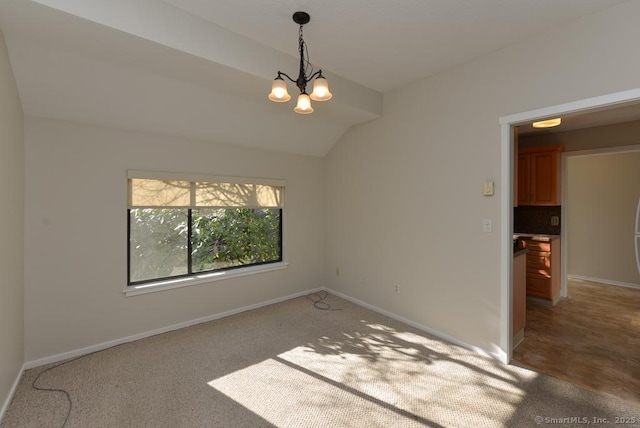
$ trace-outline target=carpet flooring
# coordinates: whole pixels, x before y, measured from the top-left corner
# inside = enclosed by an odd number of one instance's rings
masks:
[[[591,426],[640,426],[640,409],[623,402],[520,367],[505,365],[439,339],[399,322],[330,294],[326,300],[334,310],[318,310],[310,300],[303,297],[206,323],[121,345],[70,361],[31,369],[25,372],[0,427],[164,427],[521,427],[545,425],[577,426],[589,421]],[[31,386],[37,377],[36,387],[65,390],[72,402],[71,408],[64,392],[36,390]]]

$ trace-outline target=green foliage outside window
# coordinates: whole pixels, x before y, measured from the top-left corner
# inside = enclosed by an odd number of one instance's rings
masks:
[[[129,256],[130,283],[164,278],[248,265],[272,262],[281,260],[281,209],[260,209],[238,208],[216,209],[191,209],[191,267],[188,262],[189,218],[189,209],[159,208],[130,209]]]
[[[192,217],[192,266],[194,272],[204,271],[234,266],[263,263],[269,261],[280,260],[280,209],[250,209],[242,208],[240,209],[219,209],[193,210]]]

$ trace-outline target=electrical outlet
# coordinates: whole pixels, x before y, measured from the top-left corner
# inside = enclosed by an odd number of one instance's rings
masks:
[[[559,217],[557,216],[552,216],[551,219],[551,225],[554,226],[558,226],[559,224]]]
[[[484,219],[483,222],[483,231],[486,232],[492,232],[492,220],[490,219]]]
[[[399,284],[395,284],[394,287],[395,293],[399,294],[400,292],[400,286]]]

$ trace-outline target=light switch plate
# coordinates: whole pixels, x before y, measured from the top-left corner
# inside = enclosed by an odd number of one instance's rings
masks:
[[[483,195],[486,196],[493,196],[494,194],[494,182],[492,181],[485,181],[483,187]]]

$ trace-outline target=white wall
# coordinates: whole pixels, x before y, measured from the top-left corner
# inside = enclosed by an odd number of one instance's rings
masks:
[[[31,361],[274,299],[322,285],[324,233],[324,184],[321,158],[282,154],[149,134],[122,131],[67,122],[39,119],[27,119],[25,126],[26,166],[25,236],[26,272],[25,277],[26,333],[25,352],[27,361]],[[286,198],[284,233],[285,260],[291,264],[288,269],[126,298],[122,293],[127,281],[127,198],[126,169],[285,179],[288,183]]]
[[[640,2],[631,1],[438,75],[385,95],[384,118],[351,129],[325,159],[246,150],[204,142],[31,118],[26,124],[25,359],[31,361],[309,289],[325,283],[332,288],[494,353],[500,341],[500,221],[500,196],[482,197],[482,181],[495,180],[497,196],[508,177],[500,177],[500,116],[632,88],[640,87],[640,58],[633,53],[640,38]],[[291,267],[281,271],[129,298],[120,294],[126,283],[126,220],[125,173],[128,168],[227,175],[283,178],[288,180],[285,247]],[[481,232],[483,218],[493,219],[493,233]],[[401,285],[401,294],[392,293],[395,282]]]
[[[625,153],[582,157],[572,157],[567,159],[567,184],[568,190],[567,223],[568,255],[567,266],[568,274],[616,283],[640,287],[640,276],[636,262],[634,237],[637,205],[640,197],[640,152]]]
[[[24,241],[23,233],[24,215],[24,158],[23,113],[2,33],[0,33],[0,225],[0,237],[0,419],[2,415],[5,400],[9,395],[13,385],[20,373],[24,360]]]
[[[500,219],[500,196],[482,197],[482,181],[495,180],[496,196],[511,177],[500,177],[500,117],[614,92],[640,87],[640,56],[634,55],[640,35],[640,2],[632,1],[566,25],[562,28],[485,56],[465,65],[386,94],[383,118],[351,129],[327,156],[327,236],[325,276],[329,287],[488,351],[496,352],[500,342],[500,223],[509,219]],[[482,219],[493,219],[493,233],[482,233]],[[400,283],[402,293],[394,294],[393,283]],[[340,276],[335,273],[335,266],[340,266]]]

